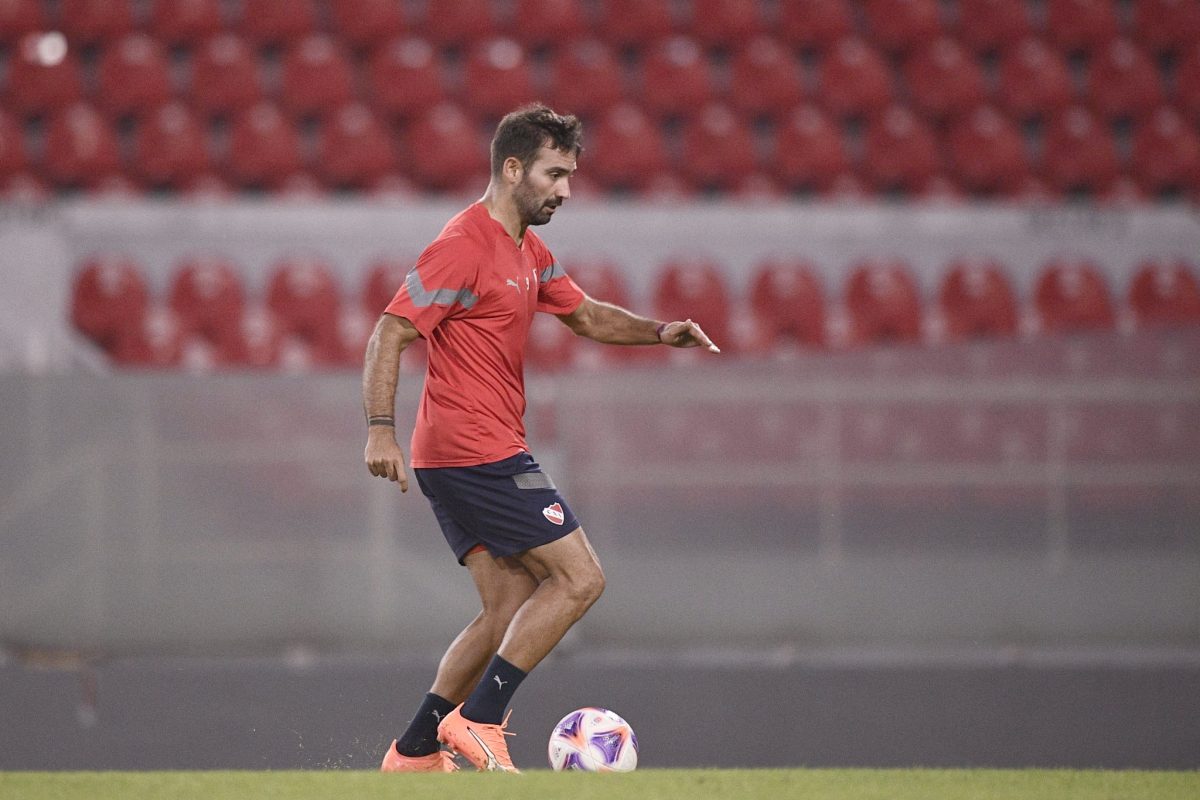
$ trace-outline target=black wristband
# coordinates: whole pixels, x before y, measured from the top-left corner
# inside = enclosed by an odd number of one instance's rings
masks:
[[[656,336],[661,344],[662,342],[662,333],[669,324],[668,322],[663,322],[657,327],[656,332]]]
[[[368,418],[368,426],[386,426],[395,427],[395,422],[394,417],[388,416],[373,416]]]

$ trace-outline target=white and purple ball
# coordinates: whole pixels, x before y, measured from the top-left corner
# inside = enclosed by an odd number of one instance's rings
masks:
[[[636,736],[628,723],[615,713],[604,709],[588,707],[571,712],[556,725],[550,737],[548,750],[550,764],[555,771],[573,770],[593,772],[628,772],[636,769],[638,758],[638,745]]]

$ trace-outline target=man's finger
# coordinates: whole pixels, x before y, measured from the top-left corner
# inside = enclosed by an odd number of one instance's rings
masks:
[[[693,322],[689,321],[689,327],[694,338],[703,345],[711,352],[720,354],[720,350],[702,330],[699,325]]]

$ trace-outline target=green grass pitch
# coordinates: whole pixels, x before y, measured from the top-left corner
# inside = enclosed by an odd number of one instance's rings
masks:
[[[137,798],[141,800],[221,800],[236,798],[299,800],[351,797],[361,800],[376,798],[422,798],[461,797],[473,800],[534,800],[539,798],[669,800],[788,798],[815,800],[1176,800],[1200,798],[1200,772],[1032,770],[946,770],[772,769],[720,770],[646,769],[623,775],[558,774],[539,769],[516,776],[469,773],[450,775],[383,775],[369,771],[334,770],[328,771],[83,772],[0,772],[0,798],[7,800],[97,800]]]

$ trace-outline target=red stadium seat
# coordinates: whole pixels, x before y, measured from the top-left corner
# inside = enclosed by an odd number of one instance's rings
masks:
[[[681,170],[697,188],[731,189],[740,177],[755,170],[759,165],[753,133],[745,120],[723,105],[715,104],[708,106],[696,117],[685,124],[682,133],[682,147]]]
[[[350,102],[355,93],[354,77],[348,55],[343,51],[337,41],[324,35],[312,35],[296,41],[290,45],[283,59],[281,97],[283,105],[291,114],[299,116],[328,114]]]
[[[507,34],[529,48],[567,45],[587,33],[587,23],[583,0],[516,0],[512,18],[505,27]]]
[[[749,349],[753,352],[765,353],[791,345],[807,347],[822,347],[826,341],[826,314],[823,288],[812,265],[802,260],[771,259],[757,265],[750,290],[750,308],[753,316],[754,332]]]
[[[837,117],[868,117],[879,113],[892,99],[892,72],[880,54],[861,39],[851,38],[838,42],[821,60],[819,70],[820,98],[825,107]]]
[[[274,314],[285,337],[294,337],[307,344],[318,362],[336,361],[339,348],[340,292],[331,269],[319,260],[301,258],[284,259],[271,268],[266,294],[266,307]]]
[[[221,0],[154,0],[151,7],[148,29],[150,35],[167,45],[197,45],[222,31]]]
[[[101,54],[97,71],[97,98],[107,112],[115,116],[139,114],[162,105],[170,98],[172,91],[168,60],[162,45],[156,40],[144,34],[131,34],[110,44]]]
[[[1058,260],[1047,264],[1038,280],[1034,295],[1034,305],[1039,317],[1042,330],[1049,332],[1072,332],[1088,330],[1111,329],[1114,323],[1114,313],[1107,285],[1097,266],[1091,262],[1075,260]]]
[[[454,2],[430,3],[426,5],[424,17],[418,29],[419,33],[438,45],[454,47],[469,46],[499,33],[491,0],[454,0]]]
[[[1200,44],[1196,44],[1181,57],[1175,68],[1175,93],[1177,101],[1182,111],[1192,119],[1200,119]]]
[[[186,334],[203,338],[219,350],[228,350],[234,346],[239,338],[245,302],[245,291],[236,268],[224,258],[204,256],[187,259],[176,268],[168,296],[168,303]]]
[[[333,0],[328,6],[328,13],[333,32],[344,45],[357,49],[373,48],[402,34],[406,24],[405,4],[396,0]]]
[[[1038,39],[1026,39],[1003,52],[999,66],[997,97],[1000,105],[1011,115],[1019,119],[1027,119],[1054,114],[1071,103],[1074,91],[1066,62],[1062,55]]]
[[[79,100],[82,94],[81,68],[78,56],[58,34],[44,35],[35,33],[24,36],[12,51],[9,59],[6,81],[5,106],[12,111],[24,115],[38,115],[63,108]]]
[[[736,49],[764,30],[761,5],[757,0],[692,0],[690,25],[686,29],[688,34],[707,47]]]
[[[954,340],[1016,334],[1018,322],[1017,304],[1003,265],[991,260],[961,259],[951,264],[942,282],[938,299],[947,337]]]
[[[650,47],[645,53],[641,66],[640,98],[647,113],[663,117],[689,114],[708,103],[713,97],[713,81],[709,64],[703,51],[694,40],[681,36],[675,36]]]
[[[243,312],[235,340],[220,351],[218,362],[224,366],[263,370],[276,370],[282,365],[285,334],[283,328],[275,315],[266,308],[250,307]]]
[[[602,114],[623,98],[625,93],[622,69],[615,52],[600,40],[586,39],[567,44],[552,51],[549,57],[549,96],[552,106],[564,113],[591,116]]]
[[[1200,136],[1177,111],[1169,107],[1162,107],[1148,120],[1137,125],[1134,131],[1130,161],[1131,172],[1139,185],[1147,192],[1156,193],[1176,191],[1186,192],[1200,188]]]
[[[1129,304],[1140,327],[1192,325],[1200,324],[1200,287],[1195,276],[1194,267],[1181,259],[1173,260],[1146,261],[1137,267],[1129,291]]]
[[[595,129],[590,134],[583,166],[599,183],[607,188],[646,189],[655,178],[667,169],[667,155],[662,133],[659,127],[650,121],[638,107],[627,103],[622,103],[615,106],[600,119]]]
[[[882,191],[899,190],[912,193],[920,193],[940,171],[937,140],[930,126],[907,108],[896,106],[889,109],[879,117],[868,122],[864,137],[863,173]]]
[[[185,357],[186,334],[175,314],[167,308],[155,307],[147,310],[144,318],[116,343],[111,353],[113,363],[126,368],[151,369],[174,369],[184,365]]]
[[[131,0],[60,0],[59,21],[62,31],[73,45],[100,43],[122,37],[133,29],[133,13]]]
[[[440,191],[464,190],[488,158],[487,144],[472,122],[458,106],[446,103],[432,108],[409,127],[405,136],[403,152],[410,172],[415,179],[428,188]]]
[[[820,50],[851,35],[855,27],[847,0],[792,0],[779,5],[778,32],[788,42],[796,46]]]
[[[906,52],[938,37],[942,31],[937,0],[866,0],[864,7],[865,20],[872,40],[883,49],[890,52]]]
[[[977,52],[984,53],[1006,49],[1032,34],[1029,7],[1025,0],[958,0],[958,33],[963,44]]]
[[[380,112],[404,118],[410,118],[423,113],[444,101],[446,96],[441,67],[436,51],[426,40],[412,37],[391,40],[376,50],[370,59],[368,67],[368,81],[372,103]]]
[[[801,75],[801,65],[791,51],[774,38],[761,35],[732,53],[730,69],[729,101],[739,110],[746,114],[782,119],[803,102],[805,93]]]
[[[1115,142],[1111,132],[1088,111],[1081,107],[1073,107],[1052,118],[1046,128],[1042,160],[1042,174],[1054,189],[1063,192],[1087,191],[1093,193],[1100,193],[1110,188],[1117,176],[1119,166]]]
[[[692,319],[700,325],[711,340],[728,353],[736,348],[732,338],[731,301],[720,269],[713,262],[680,260],[666,262],[659,271],[653,293],[655,310],[660,318],[668,320]]]
[[[48,30],[47,19],[41,0],[6,0],[0,3],[0,44],[9,44],[17,41],[26,34]]]
[[[404,282],[406,276],[415,263],[414,259],[400,259],[389,257],[384,257],[374,261],[369,265],[362,289],[361,302],[361,310],[374,320],[382,314]]]
[[[104,118],[91,106],[80,103],[62,110],[51,116],[47,125],[45,150],[42,163],[42,172],[61,187],[95,187],[103,179],[117,172],[120,166],[117,140],[114,132]]]
[[[389,133],[368,107],[360,104],[353,104],[343,107],[323,122],[318,139],[316,164],[323,178],[332,187],[362,189],[396,166],[396,153]]]
[[[221,34],[206,42],[194,53],[190,94],[193,104],[203,113],[215,115],[232,114],[246,109],[260,101],[263,97],[262,78],[254,53],[244,40],[234,34]]]
[[[140,120],[135,132],[131,168],[141,180],[153,187],[184,188],[210,168],[206,134],[200,123],[186,106],[176,102],[164,106]]]
[[[477,45],[469,52],[465,67],[465,106],[474,113],[488,117],[498,118],[518,107],[536,99],[533,84],[532,66],[524,48],[512,39],[502,38],[488,40]]]
[[[295,127],[274,105],[262,103],[240,114],[234,119],[231,127],[227,171],[233,181],[246,188],[279,188],[289,176],[301,167],[300,141]]]
[[[23,171],[5,175],[0,175],[0,200],[19,205],[39,205],[50,200],[53,196],[53,192],[47,183],[38,176],[28,171]]]
[[[29,161],[25,146],[22,127],[18,124],[4,111],[0,109],[0,177],[6,178],[22,172],[28,167]]]
[[[238,32],[257,45],[284,45],[308,36],[317,29],[317,12],[314,0],[253,0],[253,3],[242,3],[242,11],[237,27]]]
[[[144,276],[138,264],[127,257],[102,255],[90,259],[82,264],[74,279],[72,289],[71,320],[75,328],[107,352],[112,352],[120,340],[141,325],[148,303],[148,290]]]
[[[1048,39],[1066,52],[1090,51],[1105,47],[1117,35],[1118,25],[1113,0],[1046,0],[1045,15],[1045,25]]]
[[[1153,52],[1180,52],[1200,42],[1200,5],[1190,0],[1133,0],[1133,31],[1138,42]]]
[[[845,290],[845,307],[851,324],[848,338],[851,343],[916,342],[921,336],[921,306],[917,288],[908,265],[901,261],[872,260],[859,263],[852,268]]]
[[[1109,119],[1128,117],[1142,118],[1162,104],[1164,93],[1156,65],[1144,51],[1128,40],[1118,39],[1093,53],[1088,66],[1087,96],[1093,109],[1099,114]]]
[[[915,107],[923,114],[936,120],[960,115],[982,103],[985,95],[985,89],[983,72],[975,58],[953,39],[942,37],[915,48],[904,63],[903,74]]]
[[[644,46],[671,33],[675,28],[669,0],[599,0],[599,18],[595,29],[608,41],[619,46]]]
[[[837,177],[847,172],[850,165],[841,131],[816,106],[802,106],[791,113],[777,131],[773,162],[780,177],[788,186],[796,189],[825,191],[830,189]]]
[[[984,106],[951,125],[946,138],[948,157],[954,174],[960,185],[969,192],[1010,196],[1020,192],[1030,175],[1030,165],[1021,131],[1010,120],[989,106]]]

